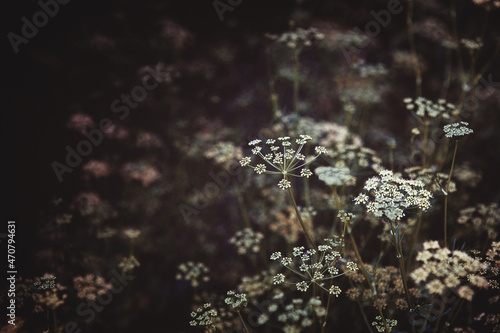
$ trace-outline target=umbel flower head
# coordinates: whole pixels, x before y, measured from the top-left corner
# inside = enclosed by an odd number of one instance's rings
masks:
[[[419,97],[415,99],[410,98],[406,98],[403,100],[406,105],[407,109],[415,113],[415,115],[423,119],[433,119],[441,117],[445,119],[450,119],[450,114],[455,110],[455,105],[452,104],[443,99],[439,99],[436,103],[429,100],[423,97]]]
[[[344,272],[339,272],[338,263],[346,260],[341,258],[341,254],[335,249],[338,245],[337,241],[333,239],[325,239],[325,241],[333,245],[319,245],[317,249],[310,249],[306,250],[303,246],[293,248],[293,258],[282,256],[281,252],[274,252],[270,257],[271,260],[278,261],[285,267],[300,277],[301,281],[295,283],[297,290],[304,292],[314,283],[322,289],[337,297],[342,292],[338,286],[332,285],[329,290],[324,287],[324,281],[329,280],[344,275],[346,271],[355,271],[359,269],[356,263],[352,262],[347,262]],[[285,274],[279,273],[272,278],[275,285],[285,283]]]
[[[354,199],[355,204],[365,204],[368,211],[373,213],[375,216],[380,217],[384,216],[393,221],[399,220],[405,215],[404,210],[416,207],[424,211],[430,207],[430,198],[432,198],[432,194],[424,188],[424,183],[418,180],[407,180],[395,175],[389,170],[383,170],[379,172],[379,177],[375,176],[367,180],[365,184],[364,189],[373,195],[373,200],[369,195],[362,193]]]
[[[300,135],[300,138],[296,139],[295,144],[298,146],[294,149],[288,136],[278,138],[277,140],[273,139],[268,139],[265,144],[268,145],[269,152],[263,151],[263,147],[258,145],[263,141],[258,139],[252,141],[248,144],[253,147],[252,153],[259,156],[264,162],[255,166],[251,165],[252,157],[245,157],[240,160],[241,166],[248,166],[254,169],[257,174],[267,173],[268,174],[278,174],[284,176],[277,185],[283,190],[291,187],[291,183],[288,179],[288,176],[309,178],[313,173],[308,169],[304,167],[311,163],[322,154],[326,154],[327,150],[321,146],[316,146],[315,151],[316,155],[312,158],[306,159],[306,156],[301,153],[302,148],[313,138],[307,135]],[[273,170],[266,170],[269,165]]]
[[[280,43],[285,44],[288,48],[294,49],[306,47],[311,46],[313,41],[320,40],[324,39],[324,35],[320,32],[319,32],[314,28],[305,29],[301,28],[296,29],[298,30],[283,33],[280,35],[276,35],[268,34],[267,37]]]
[[[474,132],[473,130],[467,127],[469,123],[462,121],[456,123],[445,125],[443,128],[446,137],[451,138],[455,137],[460,138],[466,135],[470,134]]]

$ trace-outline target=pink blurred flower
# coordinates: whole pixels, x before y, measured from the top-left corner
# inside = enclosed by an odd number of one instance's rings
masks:
[[[156,135],[152,133],[146,132],[142,132],[137,135],[136,144],[137,148],[147,148],[145,149],[153,148],[157,148],[162,146],[162,143],[160,138]]]
[[[137,180],[141,182],[145,186],[149,185],[160,178],[160,174],[157,169],[150,165],[143,163],[132,163],[134,162],[125,164],[122,168],[122,174],[125,179],[130,180]]]
[[[66,123],[67,128],[83,133],[84,131],[95,127],[95,124],[93,120],[90,115],[82,113],[76,113],[78,114],[73,114],[67,124]]]
[[[87,177],[90,177],[99,178],[108,176],[110,172],[110,168],[108,164],[104,162],[93,160],[91,160],[83,166],[83,170],[85,171]]]

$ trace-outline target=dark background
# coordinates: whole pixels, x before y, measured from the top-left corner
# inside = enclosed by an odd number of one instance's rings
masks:
[[[38,265],[33,255],[39,245],[36,231],[51,200],[56,197],[70,197],[85,186],[76,167],[74,173],[66,174],[64,183],[59,183],[51,167],[53,160],[64,162],[66,145],[74,146],[81,138],[64,127],[71,114],[81,111],[100,119],[111,115],[109,106],[112,101],[139,83],[136,73],[138,68],[162,61],[168,64],[202,60],[214,61],[210,54],[212,48],[219,43],[227,43],[236,47],[238,51],[233,67],[219,66],[216,75],[222,77],[210,86],[198,81],[183,81],[185,89],[180,95],[187,100],[199,98],[200,91],[216,91],[223,100],[231,99],[244,87],[266,80],[264,51],[258,47],[251,48],[241,40],[249,36],[262,38],[265,33],[287,31],[293,11],[299,9],[309,14],[305,22],[318,19],[329,20],[347,28],[362,25],[370,19],[368,12],[373,8],[385,8],[385,1],[306,1],[302,4],[287,0],[269,1],[245,0],[231,12],[226,12],[224,22],[220,21],[210,1],[182,0],[161,1],[157,0],[139,1],[126,0],[97,2],[72,0],[67,5],[60,5],[58,14],[48,22],[28,44],[21,44],[19,53],[15,55],[6,36],[8,32],[20,33],[22,16],[30,17],[41,9],[35,1],[8,2],[2,6],[2,29],[3,79],[1,120],[2,170],[1,233],[6,233],[6,220],[16,220],[16,262],[20,276],[38,275],[45,269]],[[165,281],[162,290],[148,290],[146,295],[155,295],[153,307],[141,308],[136,312],[122,315],[133,317],[131,331],[141,331],[161,327],[167,332],[186,327],[189,312],[188,291],[171,281]],[[257,111],[251,116],[236,111],[224,102],[219,106],[208,105],[201,109],[186,109],[184,113],[174,112],[142,112],[147,106],[141,105],[131,113],[124,123],[152,128],[163,123],[202,116],[222,118],[229,124],[240,124],[245,121],[249,134],[267,119],[266,111]],[[154,43],[161,19],[171,19],[193,33],[194,42],[178,54],[166,45]],[[482,152],[486,167],[484,178],[489,176],[491,192],[477,194],[484,197],[498,198],[499,176],[493,176],[499,162],[497,141]],[[380,35],[380,44],[390,46],[392,33],[400,29],[404,39],[405,20],[402,14],[393,18],[395,23]],[[115,47],[98,50],[88,47],[88,39],[97,32],[114,40]],[[464,20],[461,30],[466,32],[478,19]],[[390,56],[389,50],[386,54],[370,55],[378,62]],[[482,121],[498,123],[498,114],[493,112],[491,118]],[[496,12],[490,19],[498,28],[499,18]],[[462,17],[467,17],[468,4],[460,8]],[[499,78],[498,63],[493,69],[493,78]],[[105,146],[94,147],[94,154],[102,153]],[[266,101],[256,101],[264,110],[269,107]],[[149,276],[140,276],[141,283],[147,284]],[[113,328],[112,324],[102,324],[102,330]],[[177,155],[167,156],[174,165]],[[173,275],[160,269],[160,276]],[[399,127],[396,120],[393,128]]]

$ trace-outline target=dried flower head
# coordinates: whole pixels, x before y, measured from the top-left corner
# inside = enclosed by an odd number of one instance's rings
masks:
[[[226,142],[222,141],[209,148],[205,151],[204,156],[208,158],[213,159],[215,163],[221,166],[228,171],[232,167],[235,160],[240,160],[243,156],[241,147],[236,147],[232,142]]]
[[[77,297],[81,299],[94,300],[100,295],[106,294],[112,287],[112,283],[106,283],[103,277],[92,274],[88,274],[84,276],[77,276],[73,278],[74,287],[77,292]]]
[[[425,186],[425,188],[429,189],[433,193],[441,192],[441,193],[446,195],[450,193],[456,192],[456,186],[455,182],[451,181],[448,186],[448,191],[445,191],[446,183],[448,179],[448,175],[444,173],[438,173],[435,169],[431,168],[424,168],[420,166],[414,166],[416,167],[411,167],[404,170],[408,175],[412,179],[421,181]]]
[[[128,181],[132,180],[136,180],[142,183],[143,186],[146,187],[161,178],[159,171],[154,167],[145,162],[132,162],[130,163],[126,163],[122,168],[121,172],[123,177]]]
[[[122,260],[118,265],[123,271],[124,272],[129,272],[133,270],[135,268],[140,266],[140,264],[139,262],[134,255],[132,255],[123,259]]]
[[[471,286],[482,288],[486,288],[488,284],[487,280],[478,274],[487,268],[487,265],[472,257],[462,251],[451,251],[446,248],[441,248],[437,241],[428,241],[423,243],[423,250],[418,253],[416,260],[422,263],[421,266],[414,270],[410,275],[417,284],[427,282],[422,286],[432,294],[442,294],[448,288],[455,290],[461,298],[470,300],[474,292]]]
[[[46,274],[34,282],[35,291],[32,294],[33,299],[39,304],[43,305],[53,310],[62,305],[63,305],[68,295],[64,292],[67,288],[55,282],[55,277],[50,274]]]
[[[269,225],[269,229],[274,232],[285,238],[288,244],[295,244],[303,232],[303,230],[297,222],[297,214],[293,206],[288,206],[285,211],[275,210],[272,221]],[[312,237],[314,237],[314,231],[312,227],[312,221],[317,212],[311,207],[298,207],[305,226],[312,232]]]
[[[313,138],[307,135],[300,135],[300,139],[296,139],[295,144],[299,146],[295,149],[292,149],[292,144],[288,136],[278,138],[277,140],[273,139],[269,139],[265,142],[268,146],[268,152],[263,151],[263,147],[259,146],[262,141],[258,139],[252,141],[248,144],[253,147],[252,154],[260,156],[265,164],[258,164],[255,166],[250,165],[252,160],[251,157],[243,157],[240,161],[241,166],[248,166],[254,169],[257,174],[278,174],[284,176],[279,182],[277,186],[283,190],[291,187],[291,183],[288,179],[289,176],[298,177],[304,177],[308,178],[313,174],[310,170],[304,167],[310,164],[321,155],[328,153],[324,147],[320,146],[315,147],[316,156],[307,159],[301,152],[302,148]],[[266,165],[272,167],[275,171],[270,171],[266,169]],[[300,174],[294,173],[301,169]]]
[[[460,224],[464,224],[473,228],[477,233],[486,232],[489,239],[495,240],[498,234],[497,230],[500,223],[500,208],[497,203],[492,203],[488,205],[483,204],[479,204],[474,207],[470,207],[460,210],[460,215],[457,221]]]
[[[248,252],[257,253],[260,249],[260,244],[265,235],[259,232],[255,232],[249,228],[244,229],[236,232],[234,236],[229,240],[230,243],[235,245],[238,250],[238,254],[247,254]]]
[[[445,125],[443,128],[446,137],[451,138],[455,137],[460,138],[464,136],[475,132],[472,129],[468,128],[469,123],[462,121],[456,123]]]
[[[176,275],[176,279],[179,280],[183,279],[191,282],[191,285],[196,288],[200,285],[200,281],[205,282],[209,281],[209,277],[208,275],[209,269],[202,263],[196,263],[189,261],[178,266],[179,273]]]

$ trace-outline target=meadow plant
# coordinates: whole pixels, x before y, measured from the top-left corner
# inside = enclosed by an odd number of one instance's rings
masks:
[[[104,140],[88,160],[66,177],[75,181],[56,191],[73,190],[68,198],[57,195],[42,213],[40,227],[33,230],[42,248],[33,252],[34,270],[51,273],[46,276],[16,280],[17,332],[40,331],[63,332],[62,320],[70,321],[82,300],[91,302],[113,290],[113,283],[101,275],[113,265],[127,278],[141,269],[137,284],[82,331],[104,331],[247,332],[323,333],[330,332],[468,332],[499,332],[500,212],[497,173],[498,111],[498,88],[492,80],[499,74],[495,66],[500,50],[497,33],[499,0],[405,1],[406,19],[394,16],[388,23],[386,10],[375,8],[379,3],[365,1],[352,12],[346,2],[296,0],[292,12],[280,11],[273,33],[244,28],[237,16],[252,6],[243,4],[224,27],[232,33],[238,30],[241,49],[233,42],[208,40],[177,21],[163,18],[153,21],[148,31],[158,27],[160,32],[146,41],[153,51],[174,63],[156,65],[166,73],[155,93],[151,91],[136,114],[116,122],[102,131]],[[72,135],[79,136],[97,128],[99,118],[80,107],[62,122]],[[95,36],[81,44],[113,54],[108,63],[124,64],[121,43],[106,36]],[[386,24],[383,31],[360,33],[347,18],[351,12],[357,14],[356,22],[371,17]],[[134,79],[150,83],[150,65],[134,69]],[[151,1],[154,10],[176,7]],[[198,56],[192,47],[200,42],[205,48]],[[121,11],[110,16],[128,22]],[[399,7],[399,1],[389,0],[386,7]],[[342,13],[335,21],[328,18],[331,12]],[[160,320],[168,321],[165,327],[156,328]],[[25,318],[39,316],[33,325]],[[479,87],[486,76],[490,85]],[[347,47],[351,52],[347,62],[344,56]],[[266,53],[260,48],[267,38]],[[56,60],[41,56],[48,64]],[[123,81],[113,78],[113,86]]]

